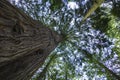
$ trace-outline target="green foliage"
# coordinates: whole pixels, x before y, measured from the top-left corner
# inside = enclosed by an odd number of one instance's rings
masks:
[[[89,0],[85,2],[87,0],[30,0],[21,0],[18,5],[18,7],[25,11],[25,12],[33,18],[42,22],[46,25],[60,34],[64,36],[64,41],[59,44],[59,45],[48,58],[45,63],[35,74],[32,79],[33,80],[80,80],[84,79],[89,80],[115,80],[119,79],[120,73],[120,45],[120,17],[119,12],[120,10],[119,1],[115,0],[112,0],[104,2],[95,12],[93,9],[93,14],[89,15],[89,18],[86,18],[86,20],[82,25],[81,22],[84,17],[85,13],[89,11],[89,10],[93,5],[93,0]],[[72,8],[68,7],[68,3],[72,2],[79,6],[78,8]]]
[[[62,0],[50,0],[50,4],[51,4],[50,8],[53,12],[54,11],[58,9],[61,9],[59,8],[63,5]]]
[[[118,6],[117,6],[115,10],[117,9],[117,11],[113,13],[112,10],[113,12],[114,8],[115,5],[113,7],[113,8],[108,8],[110,7],[107,8],[103,6],[104,7],[99,8],[96,12],[97,15],[93,18],[94,22],[93,21],[94,28],[103,32],[107,34],[105,35],[107,35],[111,38],[116,39],[114,51],[118,54],[119,58],[120,56],[120,51],[119,53],[120,45],[119,47],[120,43],[120,35],[119,37],[120,31],[120,25],[119,27],[120,24],[119,15],[114,15],[117,14],[118,14],[119,9]],[[118,5],[118,3],[113,3],[115,4]],[[95,20],[98,19],[100,20]]]

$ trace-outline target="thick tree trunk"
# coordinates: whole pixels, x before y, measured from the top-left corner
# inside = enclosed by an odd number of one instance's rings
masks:
[[[62,39],[61,36],[48,28],[44,26],[40,23],[39,22],[34,20],[21,11],[17,8],[13,6],[8,2],[5,0],[0,0],[0,80],[29,80],[33,74],[44,62],[44,61],[51,51],[55,50],[54,49],[57,45]]]

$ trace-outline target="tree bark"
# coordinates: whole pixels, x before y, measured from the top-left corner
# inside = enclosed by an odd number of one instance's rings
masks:
[[[46,27],[39,22],[26,15],[26,14],[17,8],[15,7],[5,0],[0,0],[0,80],[29,80],[34,73],[44,62],[44,61],[49,54],[55,49],[58,44],[58,43],[62,41],[62,39],[61,35],[58,34],[47,27]]]

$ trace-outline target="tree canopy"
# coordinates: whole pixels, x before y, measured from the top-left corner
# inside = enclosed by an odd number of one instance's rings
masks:
[[[17,1],[12,0],[12,4],[16,5],[17,7],[21,9],[33,18],[43,23],[43,24],[48,26],[48,27],[62,35],[64,39],[59,45],[49,56],[42,67],[37,71],[31,79],[32,80],[120,80],[120,13],[119,15],[120,9],[120,1],[118,0],[65,0],[15,0]]]

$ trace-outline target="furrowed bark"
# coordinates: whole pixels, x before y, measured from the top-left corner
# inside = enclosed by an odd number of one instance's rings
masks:
[[[39,22],[35,20],[28,16],[20,10],[17,8],[13,6],[8,2],[5,0],[0,0],[0,80],[29,80],[34,73],[44,62],[44,61],[46,58],[54,49],[62,39],[61,35],[60,35],[48,28],[43,25]]]

